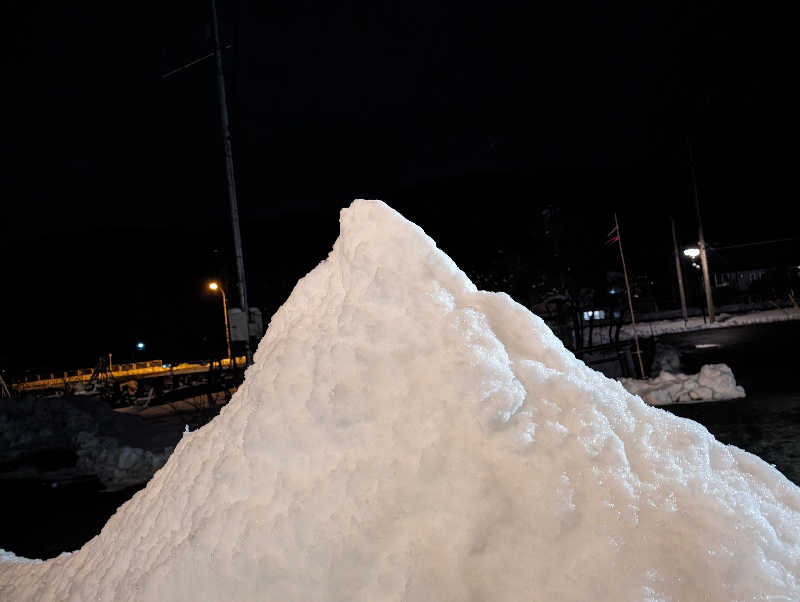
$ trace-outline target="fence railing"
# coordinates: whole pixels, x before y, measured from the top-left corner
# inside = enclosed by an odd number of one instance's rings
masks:
[[[101,376],[116,380],[138,377],[153,377],[194,373],[207,371],[215,364],[219,364],[222,368],[239,367],[244,367],[246,360],[245,355],[230,359],[224,358],[221,362],[206,360],[195,362],[185,362],[177,364],[164,364],[162,360],[156,360],[126,363],[112,365],[110,369],[103,372]],[[20,382],[12,384],[11,388],[18,392],[48,389],[59,389],[70,385],[90,382],[95,374],[95,369],[84,368],[60,373],[51,373],[47,375],[33,375]]]

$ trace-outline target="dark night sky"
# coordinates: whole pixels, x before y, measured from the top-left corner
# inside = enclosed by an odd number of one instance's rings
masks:
[[[797,195],[789,165],[782,15],[733,3],[452,3],[422,2],[254,3],[219,0],[228,83],[250,299],[269,314],[284,300],[296,280],[325,257],[338,231],[337,212],[356,197],[382,198],[426,229],[469,275],[514,269],[513,261],[497,259],[499,250],[514,251],[531,274],[553,260],[533,241],[548,203],[560,207],[563,261],[587,282],[617,261],[601,246],[616,211],[621,215],[632,269],[655,279],[670,279],[669,214],[676,215],[684,243],[692,242],[694,223],[686,156],[686,136],[694,139],[707,238],[712,246],[796,236],[796,221],[786,216]],[[135,340],[147,340],[151,358],[204,358],[222,348],[218,300],[202,291],[209,276],[232,282],[233,262],[212,60],[162,80],[161,74],[210,51],[207,4],[180,0],[155,7],[101,3],[9,2],[4,20],[6,108],[1,146],[3,303],[0,366],[13,371],[89,366],[103,352],[128,360]],[[710,259],[733,270],[738,259],[720,252]],[[749,260],[775,263],[768,249],[759,247]]]

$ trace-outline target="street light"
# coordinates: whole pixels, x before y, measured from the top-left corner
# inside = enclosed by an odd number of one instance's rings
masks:
[[[697,262],[697,258],[701,256],[701,250],[697,247],[689,247],[684,249],[683,253],[691,262],[692,267],[696,270],[700,279],[699,285],[702,289],[703,285],[703,277],[699,273],[702,269],[701,265]],[[703,311],[703,315],[704,323],[706,322],[706,313],[707,312]],[[700,302],[701,308],[702,311],[702,302]]]
[[[696,270],[700,270],[701,268],[700,264],[697,263],[697,259],[701,254],[700,250],[696,247],[689,247],[684,250],[683,253],[686,257],[690,259],[692,267],[696,269]]]
[[[146,346],[144,342],[140,341],[136,341],[131,352],[131,364],[135,364],[137,360],[140,356],[136,356],[137,352],[143,352]]]
[[[219,290],[222,296],[223,304],[227,350],[227,355],[229,362],[232,362],[230,342],[230,338],[227,308],[227,299],[223,288],[216,282],[211,282],[208,286],[210,290],[215,291]]]

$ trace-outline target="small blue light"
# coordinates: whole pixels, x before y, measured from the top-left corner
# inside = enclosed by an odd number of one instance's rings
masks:
[[[136,345],[137,349],[141,350],[144,349],[145,345],[143,342],[138,342]]]

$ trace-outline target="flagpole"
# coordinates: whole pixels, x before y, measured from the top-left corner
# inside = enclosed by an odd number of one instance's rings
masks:
[[[619,227],[616,212],[614,215],[615,222],[615,226],[623,270],[629,307],[631,318],[637,357],[639,365],[641,377],[643,380],[645,377],[636,324],[628,275],[621,241],[621,233]]]

